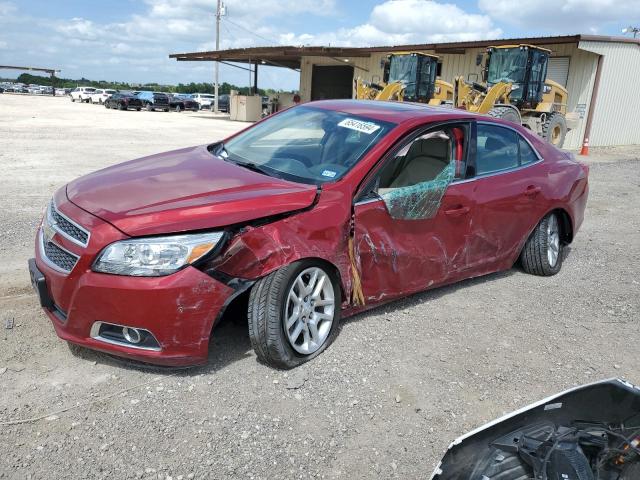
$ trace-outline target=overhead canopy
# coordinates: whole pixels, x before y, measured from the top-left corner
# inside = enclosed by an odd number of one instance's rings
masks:
[[[354,47],[296,46],[278,46],[245,48],[174,54],[168,56],[179,61],[212,61],[242,63],[262,63],[270,65],[296,69],[300,69],[302,56],[316,56],[334,58],[357,57],[369,57],[372,53],[381,52],[408,51],[422,51],[429,50],[437,53],[463,54],[467,48],[474,48],[514,44],[523,44],[546,45],[551,44],[574,43],[591,40],[596,41],[623,42],[638,43],[638,41],[630,38],[587,35],[570,35],[566,36],[532,37],[491,40],[406,45],[369,47],[358,48]]]

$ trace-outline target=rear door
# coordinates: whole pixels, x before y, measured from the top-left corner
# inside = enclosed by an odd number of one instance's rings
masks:
[[[397,146],[368,178],[354,205],[354,256],[361,279],[362,291],[361,301],[371,303],[412,293],[454,279],[467,266],[466,245],[473,208],[472,184],[464,181],[468,151],[469,124],[457,123],[432,128],[412,135]]]
[[[474,163],[476,176],[470,183],[474,184],[475,205],[470,233],[469,267],[479,274],[511,267],[530,231],[544,214],[548,204],[541,200],[542,187],[548,180],[542,158],[522,135],[511,127],[485,122],[478,122]]]

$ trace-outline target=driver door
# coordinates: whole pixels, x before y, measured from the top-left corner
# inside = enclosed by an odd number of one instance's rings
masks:
[[[365,182],[365,187],[356,198],[354,209],[354,254],[361,279],[363,297],[366,304],[409,294],[458,279],[467,266],[467,247],[473,203],[473,182],[464,182],[468,147],[467,142],[471,130],[468,124],[456,123],[429,129],[412,135],[404,141],[381,162],[381,166]]]

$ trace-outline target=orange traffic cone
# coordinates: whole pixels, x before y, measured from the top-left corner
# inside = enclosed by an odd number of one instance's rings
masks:
[[[585,137],[584,140],[583,145],[581,149],[580,154],[582,156],[588,156],[589,152],[589,141],[588,137]]]

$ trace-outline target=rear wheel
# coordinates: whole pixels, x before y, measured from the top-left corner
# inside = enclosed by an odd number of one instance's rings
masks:
[[[105,102],[104,105],[106,109],[107,109],[111,108],[109,107],[109,103],[107,102]]]
[[[566,121],[564,115],[557,113],[552,113],[547,116],[546,120],[542,125],[542,138],[543,138],[553,145],[559,148],[563,146],[567,131]]]
[[[153,111],[153,108],[151,104],[149,103],[147,103],[146,108],[146,110],[150,112]]]
[[[543,218],[532,233],[526,243],[520,256],[521,265],[527,273],[543,276],[550,276],[554,275],[560,271],[563,259],[563,247],[561,239],[561,233],[559,220],[557,214],[552,212]]]
[[[519,125],[521,124],[521,119],[520,115],[516,109],[510,107],[500,106],[498,107],[493,107],[488,113],[488,115],[493,117],[498,118],[515,123]]]
[[[175,110],[176,112],[180,112],[181,111],[181,107],[178,103],[178,105],[176,105]]]
[[[337,333],[341,306],[340,289],[336,280],[323,265],[311,261],[299,261],[275,271],[255,284],[250,293],[248,312],[249,334],[252,345],[259,359],[270,366],[286,369],[295,367],[319,355],[333,340]]]
[[[127,110],[127,108],[124,104],[120,104],[119,107],[120,110]]]

